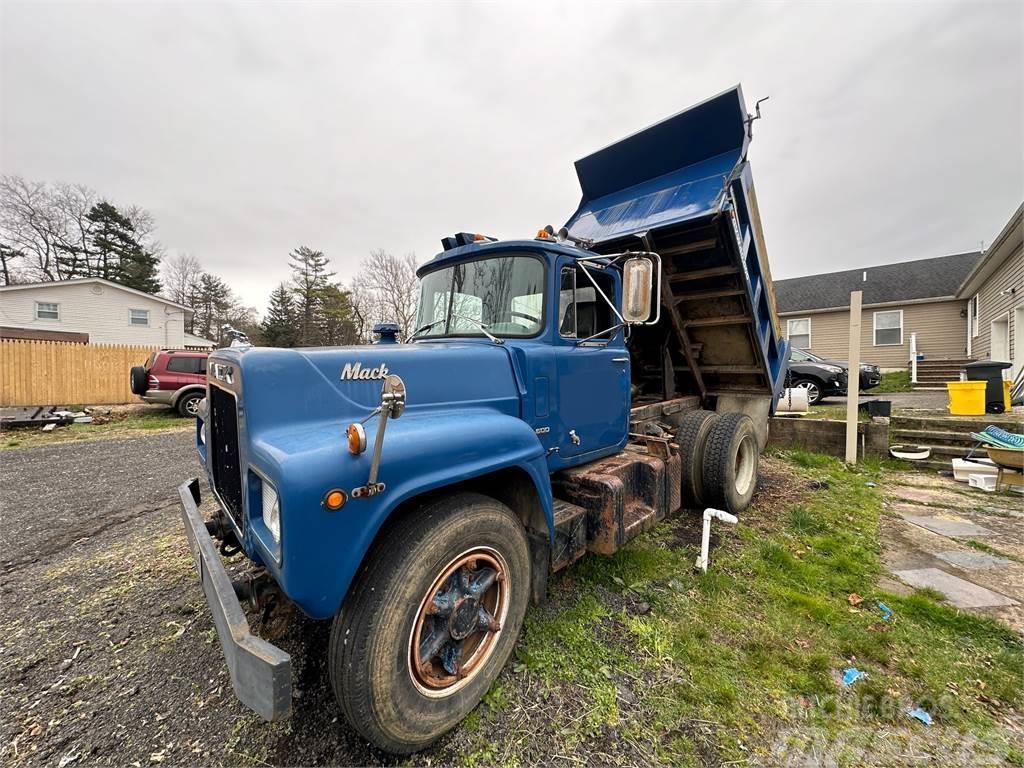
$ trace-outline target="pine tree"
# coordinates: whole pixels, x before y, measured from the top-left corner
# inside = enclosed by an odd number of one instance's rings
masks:
[[[298,346],[314,346],[324,343],[323,315],[324,293],[329,285],[329,280],[336,273],[327,271],[329,261],[322,251],[316,251],[302,245],[290,254],[293,286],[292,290],[295,300],[299,331],[297,342]]]
[[[198,281],[195,302],[192,306],[195,312],[193,322],[194,333],[204,338],[214,341],[220,341],[221,325],[235,307],[236,303],[230,289],[224,281],[217,276],[203,272]]]
[[[267,346],[282,347],[295,347],[297,340],[297,313],[291,290],[283,281],[275,288],[270,297],[267,315],[261,324],[261,343]]]
[[[109,202],[103,201],[93,206],[86,217],[93,227],[90,237],[93,262],[90,270],[93,276],[100,277],[142,291],[155,294],[160,290],[159,275],[159,258],[140,244],[136,236],[135,228],[131,221]]]
[[[348,293],[337,284],[327,285],[323,292],[322,313],[323,344],[331,346],[353,344],[357,342],[358,336],[354,322],[352,308]]]

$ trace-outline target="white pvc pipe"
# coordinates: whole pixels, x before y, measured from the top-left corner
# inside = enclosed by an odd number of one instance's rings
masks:
[[[776,412],[806,413],[809,409],[809,403],[807,390],[802,388],[787,388],[783,392],[776,406]]]
[[[707,508],[704,512],[703,517],[703,523],[701,547],[701,552],[696,564],[701,571],[706,573],[709,563],[710,528],[712,517],[726,523],[735,525],[738,521],[737,517],[724,511],[711,508]]]

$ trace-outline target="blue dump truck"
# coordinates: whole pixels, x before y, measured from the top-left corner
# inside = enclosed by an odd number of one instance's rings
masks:
[[[291,657],[251,631],[241,604],[287,599],[312,619],[332,620],[328,665],[337,701],[351,726],[380,749],[399,754],[420,750],[457,724],[476,706],[509,659],[530,603],[544,599],[547,576],[590,552],[608,555],[670,514],[711,506],[738,514],[752,499],[769,416],[784,379],[788,350],[779,328],[747,153],[752,123],[738,86],[576,162],[583,200],[563,228],[508,242],[467,232],[443,239],[443,251],[421,267],[418,330],[400,343],[395,327],[381,326],[378,344],[313,350],[232,346],[209,356],[207,394],[197,422],[196,446],[217,503],[211,520],[200,515],[200,484],[195,478],[179,487],[185,526],[238,698],[269,721],[286,716],[291,708]],[[240,549],[254,565],[247,579],[232,581],[221,558]]]

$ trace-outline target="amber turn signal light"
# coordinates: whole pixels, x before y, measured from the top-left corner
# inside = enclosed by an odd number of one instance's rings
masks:
[[[324,507],[331,511],[337,511],[343,507],[347,499],[345,492],[340,489],[334,489],[326,493],[323,500]]]
[[[347,429],[347,435],[348,449],[352,455],[358,455],[366,450],[366,439],[365,432],[362,425],[358,423],[351,423]]]

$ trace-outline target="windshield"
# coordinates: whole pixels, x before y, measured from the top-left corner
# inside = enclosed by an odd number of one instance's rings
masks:
[[[528,256],[503,256],[459,264],[427,274],[422,280],[417,328],[432,325],[418,334],[419,338],[446,336],[483,336],[482,325],[492,334],[501,337],[527,337],[537,335],[542,327],[544,311],[544,266],[541,260]]]

